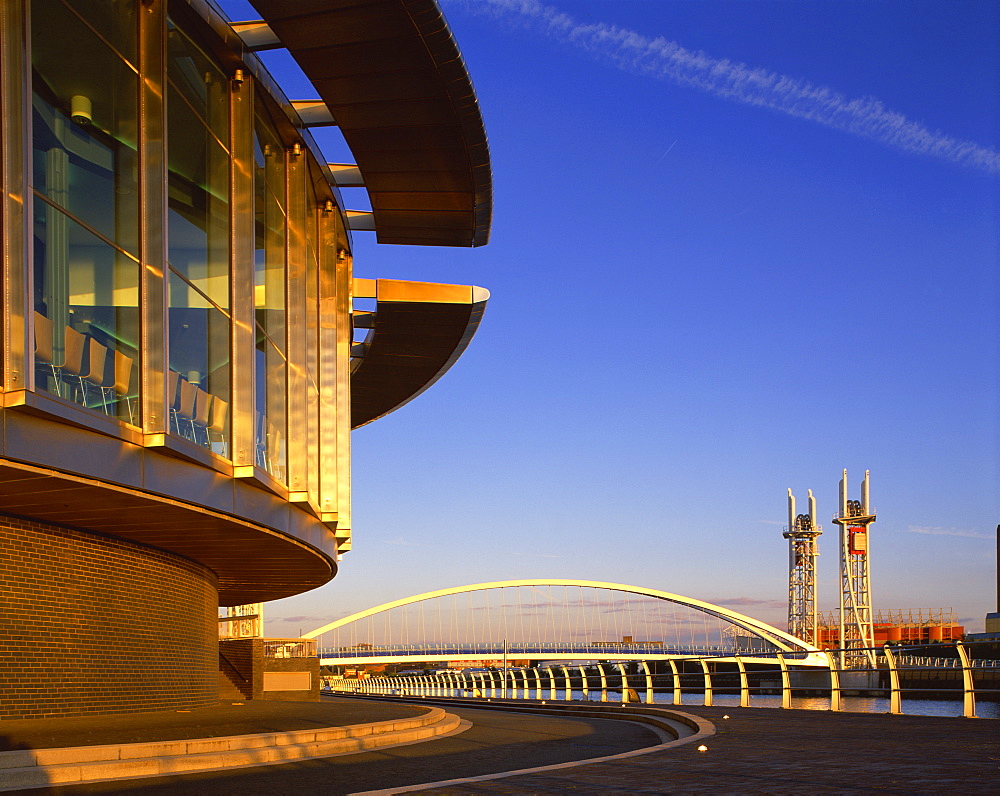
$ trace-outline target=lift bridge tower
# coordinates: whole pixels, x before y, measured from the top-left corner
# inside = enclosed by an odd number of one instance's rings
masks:
[[[848,479],[846,468],[841,478],[839,509],[833,520],[840,528],[840,568],[841,582],[840,605],[840,626],[841,668],[875,669],[874,638],[871,601],[869,551],[869,531],[876,518],[875,512],[870,503],[870,474],[867,470],[861,485],[861,500],[848,500]]]
[[[816,502],[811,490],[808,491],[808,514],[796,514],[796,501],[791,489],[788,488],[788,525],[782,536],[789,540],[789,585],[788,608],[788,632],[811,644],[818,646],[817,596],[816,579],[816,559],[818,555],[818,537],[823,530],[816,522]]]

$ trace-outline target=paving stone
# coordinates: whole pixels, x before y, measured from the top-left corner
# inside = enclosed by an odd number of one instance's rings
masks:
[[[684,793],[698,794],[871,793],[940,794],[945,793],[1000,794],[1000,722],[993,720],[749,708],[711,708],[684,706],[682,711],[706,718],[716,724],[717,734],[703,741],[709,751],[697,752],[697,743],[612,762],[581,765],[564,769],[422,791],[431,794],[522,793],[544,794],[570,791],[609,794]]]

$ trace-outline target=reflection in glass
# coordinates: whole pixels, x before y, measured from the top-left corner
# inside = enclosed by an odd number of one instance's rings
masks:
[[[167,128],[169,181],[168,258],[171,266],[193,283],[219,307],[229,308],[229,151],[223,143],[229,135],[228,84],[220,69],[185,35],[171,25],[168,29],[168,53]]]
[[[138,377],[139,316],[139,264],[37,196],[34,211],[34,310],[36,387],[87,407],[135,424]]]
[[[182,437],[224,455],[228,455],[230,387],[230,320],[227,314],[192,284],[171,270],[169,277],[169,344],[168,399],[170,406],[171,430]]]
[[[168,21],[167,104],[169,312],[167,384],[171,431],[228,458],[229,454],[229,408],[231,404],[230,345],[230,230],[229,181],[230,155],[226,143],[229,133],[229,85],[221,69],[187,36]]]
[[[33,17],[33,187],[112,242],[134,255],[138,253],[138,206],[136,142],[138,85],[135,70],[102,41],[92,30],[58,0],[36,0],[32,3]]]
[[[98,34],[103,38],[126,60],[133,64],[137,64],[136,13],[137,3],[133,0],[63,0],[81,17],[92,25]],[[33,5],[37,5],[39,0],[33,0]]]
[[[307,488],[310,501],[316,506],[320,506],[320,436],[319,343],[319,283],[318,276],[319,266],[317,257],[315,219],[311,216],[305,222],[307,256],[306,261],[306,310],[305,314],[306,328],[306,400]]]
[[[286,226],[285,175],[285,151],[276,132],[268,120],[259,115],[255,119],[254,145],[255,279],[254,285],[257,353],[255,363],[257,463],[277,479],[286,481],[287,395],[285,261]]]

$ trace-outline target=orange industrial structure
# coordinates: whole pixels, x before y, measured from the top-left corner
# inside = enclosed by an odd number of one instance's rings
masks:
[[[877,646],[897,643],[916,644],[960,640],[965,634],[965,627],[956,623],[956,617],[950,609],[877,609],[873,620],[874,642]],[[823,649],[840,648],[840,629],[836,611],[819,614],[818,646]]]

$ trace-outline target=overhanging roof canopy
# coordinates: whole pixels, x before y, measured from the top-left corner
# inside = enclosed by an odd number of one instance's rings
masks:
[[[33,518],[58,525],[122,538],[184,556],[208,567],[218,575],[220,605],[232,605],[279,599],[325,584],[335,575],[335,564],[302,541],[210,508],[95,479],[27,463],[7,460],[0,462],[0,508],[6,514]],[[275,510],[292,517],[295,510],[286,505]]]
[[[354,360],[351,378],[351,426],[356,428],[380,418],[414,399],[440,378],[466,349],[477,329],[486,307],[489,293],[481,287],[388,280],[356,279],[355,296],[376,298],[376,312],[358,313],[364,317],[364,327],[369,329],[361,357]]]
[[[305,72],[332,113],[354,155],[368,191],[374,215],[377,240],[381,243],[460,246],[481,246],[488,241],[492,209],[492,183],[488,145],[476,95],[457,45],[435,0],[251,0],[255,8]]]

